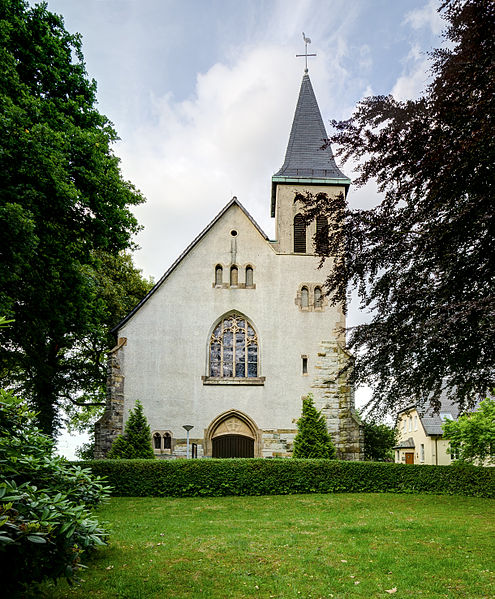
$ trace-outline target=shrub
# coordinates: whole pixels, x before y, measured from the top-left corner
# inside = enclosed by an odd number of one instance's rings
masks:
[[[130,411],[123,435],[119,435],[114,441],[108,455],[108,459],[154,459],[155,457],[151,441],[151,430],[144,414],[141,402],[137,400],[134,409]]]
[[[303,401],[302,417],[297,421],[298,432],[294,440],[294,445],[293,458],[323,458],[330,459],[335,457],[336,451],[327,429],[325,419],[316,409],[313,402],[313,398],[310,393]]]
[[[6,391],[0,390],[0,462],[2,466],[2,480],[0,484],[0,558],[2,565],[2,590],[11,596],[28,585],[49,578],[66,577],[70,581],[81,567],[81,557],[100,545],[105,544],[107,533],[97,520],[91,518],[91,509],[109,494],[109,487],[102,485],[102,479],[92,475],[90,470],[77,465],[71,465],[63,458],[54,455],[54,442],[36,427],[34,413],[29,410],[24,402]]]
[[[210,459],[188,460],[97,460],[85,463],[96,474],[106,476],[113,487],[115,496],[172,496],[176,497],[197,496],[253,495],[265,495],[310,493],[359,492],[427,493],[484,497],[495,497],[495,469],[472,466],[451,466],[407,465],[382,462],[355,462],[320,459],[292,459],[275,460],[263,459]]]

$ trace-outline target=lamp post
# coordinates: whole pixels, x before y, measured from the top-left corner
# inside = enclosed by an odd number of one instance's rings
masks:
[[[188,460],[190,457],[190,453],[189,436],[189,432],[193,427],[193,425],[183,425],[183,427],[187,432],[186,456]]]

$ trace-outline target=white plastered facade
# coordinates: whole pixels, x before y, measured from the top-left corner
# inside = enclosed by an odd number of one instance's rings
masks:
[[[169,269],[146,297],[116,328],[118,342],[109,357],[107,410],[96,426],[96,458],[105,457],[115,437],[122,432],[129,413],[139,399],[156,441],[155,454],[161,458],[183,457],[186,453],[186,434],[183,425],[191,425],[190,442],[193,455],[199,457],[237,457],[233,451],[241,451],[241,457],[291,457],[303,398],[312,392],[316,407],[323,413],[340,459],[363,459],[362,427],[354,411],[354,397],[345,368],[351,358],[345,349],[344,316],[340,306],[332,306],[323,295],[323,282],[333,261],[330,257],[322,270],[313,250],[314,222],[306,228],[306,251],[294,245],[295,217],[303,208],[295,199],[296,193],[346,194],[349,180],[337,170],[329,149],[322,168],[321,142],[326,136],[309,78],[304,75],[284,168],[303,167],[304,175],[292,181],[290,175],[273,176],[272,214],[275,218],[276,240],[270,241],[237,199],[233,198]],[[215,376],[210,364],[210,345],[215,328],[228,314],[250,323],[257,347],[257,366],[255,374],[236,376]],[[319,180],[307,166],[308,156],[320,165]],[[231,267],[237,268],[237,284],[230,280]],[[235,450],[228,443],[240,442]],[[167,434],[167,444],[159,444]],[[219,267],[222,271],[222,282],[218,276]]]
[[[450,465],[454,459],[448,451],[449,446],[449,442],[440,435],[431,435],[427,434],[421,420],[421,416],[415,407],[400,413],[397,419],[396,427],[399,441],[398,446],[394,449],[395,453],[395,463],[401,463],[439,465]],[[401,448],[401,444],[406,446]]]

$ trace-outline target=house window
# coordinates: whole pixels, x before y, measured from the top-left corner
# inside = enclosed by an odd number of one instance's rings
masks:
[[[423,462],[425,461],[425,449],[424,444],[421,444],[420,447],[420,461]]]
[[[322,292],[320,287],[315,287],[314,292],[314,307],[317,308],[321,308],[322,306]]]
[[[416,414],[414,417],[414,430],[417,431],[418,429],[418,418]]]
[[[169,433],[165,433],[163,437],[163,448],[166,449],[171,449],[171,436]]]
[[[246,267],[245,276],[245,282],[246,286],[253,286],[253,268],[249,266]]]
[[[304,308],[308,308],[309,304],[309,292],[307,287],[302,287],[301,292],[301,307]]]
[[[412,417],[409,417],[409,432],[412,432]]]
[[[209,372],[211,377],[220,378],[254,378],[258,376],[258,343],[257,336],[253,327],[243,316],[235,313],[227,316],[218,324],[211,335],[209,349]]]
[[[161,449],[161,436],[158,432],[153,435],[153,439],[154,449],[159,450]]]
[[[215,269],[215,285],[222,285],[223,281],[223,270],[222,266],[218,265],[217,265]]]
[[[297,214],[294,218],[294,253],[306,253],[306,225],[303,217],[301,214]]]
[[[230,285],[233,286],[237,286],[238,284],[238,269],[236,266],[232,266],[230,270]]]

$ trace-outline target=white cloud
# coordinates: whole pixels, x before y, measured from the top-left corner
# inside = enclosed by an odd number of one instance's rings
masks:
[[[399,100],[414,99],[418,98],[425,90],[430,80],[430,61],[424,48],[420,48],[417,42],[411,42],[410,50],[404,61],[404,70],[397,80],[392,89],[391,93]],[[438,0],[430,0],[421,7],[406,14],[404,20],[404,24],[409,25],[414,31],[419,32],[426,29],[434,35],[440,35],[445,26],[445,22],[438,12],[439,4]]]
[[[415,30],[428,27],[434,35],[438,35],[441,33],[445,25],[445,23],[438,12],[439,3],[438,0],[429,0],[423,7],[409,12],[405,17],[405,22],[411,25]]]
[[[136,210],[139,220],[146,228],[137,241],[147,251],[136,254],[137,263],[157,278],[185,247],[235,194],[264,226],[269,229],[270,176],[282,165],[300,81],[300,65],[289,63],[284,49],[264,44],[247,51],[232,68],[218,63],[205,73],[198,75],[195,94],[188,100],[176,103],[170,95],[153,99],[154,122],[141,128],[119,145],[118,152],[122,157],[124,174],[149,198],[149,202]]]
[[[424,56],[421,60],[414,61],[412,66],[409,67],[407,73],[400,76],[395,83],[390,93],[398,100],[417,99],[424,92],[429,80],[429,68],[430,64],[428,58]]]

